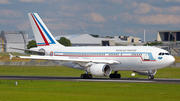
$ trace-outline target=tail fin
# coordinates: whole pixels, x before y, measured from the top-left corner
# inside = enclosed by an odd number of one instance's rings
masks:
[[[64,47],[64,46],[58,43],[53,36],[46,26],[37,13],[28,13],[29,18],[30,20],[31,26],[33,30],[33,31],[36,41],[38,47],[43,46],[57,46]]]

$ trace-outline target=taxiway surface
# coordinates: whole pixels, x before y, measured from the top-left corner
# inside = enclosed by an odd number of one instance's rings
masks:
[[[80,81],[84,82],[82,81],[86,82],[84,81],[89,82],[117,82],[122,83],[120,82],[133,83],[158,83],[173,84],[180,84],[180,79],[166,79],[156,78],[153,80],[149,80],[146,78],[127,78],[115,79],[111,79],[107,77],[95,77],[91,79],[80,79],[80,77],[59,77],[55,76],[57,77],[53,76],[0,76],[0,79],[11,80],[49,80],[64,81]]]

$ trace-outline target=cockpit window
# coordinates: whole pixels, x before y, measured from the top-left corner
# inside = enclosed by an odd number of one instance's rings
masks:
[[[169,53],[165,53],[165,55],[169,55]]]
[[[159,53],[160,56],[162,53]]]
[[[168,53],[159,53],[159,55],[171,55]]]

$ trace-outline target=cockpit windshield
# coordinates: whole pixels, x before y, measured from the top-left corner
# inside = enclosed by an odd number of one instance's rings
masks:
[[[157,55],[169,55],[169,53],[162,53],[162,52]]]
[[[165,53],[165,55],[169,55],[169,53]]]

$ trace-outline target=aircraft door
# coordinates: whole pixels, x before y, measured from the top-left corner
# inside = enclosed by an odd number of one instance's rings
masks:
[[[144,55],[143,53],[143,60],[150,60],[149,54],[151,51],[152,50],[146,50]]]

